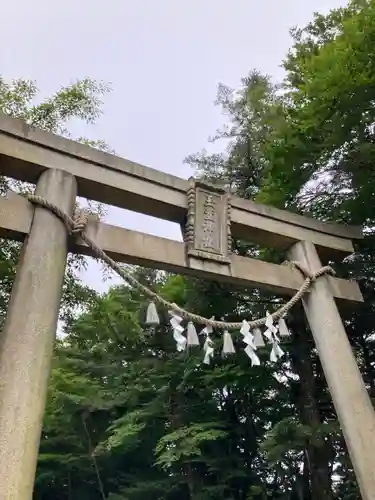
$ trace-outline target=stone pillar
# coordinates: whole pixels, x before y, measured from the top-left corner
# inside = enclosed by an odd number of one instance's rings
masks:
[[[322,276],[312,285],[310,293],[306,294],[303,304],[325,375],[326,379],[343,433],[357,478],[363,500],[375,500],[375,413],[349,342],[346,332],[330,288],[328,278]],[[318,271],[322,266],[314,244],[310,242],[298,242],[289,253],[290,258],[300,262],[313,272]]]
[[[4,328],[0,335],[0,497],[4,500],[32,500],[34,480],[48,384],[68,249],[66,227],[56,216],[45,209],[36,207],[30,231],[24,243]],[[36,188],[36,194],[47,199],[69,214],[73,212],[76,195],[76,181],[73,176],[60,170],[48,170],[41,175]]]

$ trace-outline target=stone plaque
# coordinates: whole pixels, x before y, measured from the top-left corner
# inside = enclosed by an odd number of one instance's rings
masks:
[[[212,260],[223,263],[230,263],[231,240],[230,229],[230,213],[229,194],[223,189],[190,179],[190,187],[188,193],[188,214],[185,232],[185,242],[187,246],[187,252],[188,256],[207,260]]]

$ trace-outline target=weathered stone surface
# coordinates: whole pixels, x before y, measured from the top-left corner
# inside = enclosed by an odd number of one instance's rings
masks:
[[[4,327],[1,333],[0,352],[0,498],[6,500],[31,500],[49,376],[67,256],[68,246],[67,232],[63,223],[47,210],[37,207],[32,218],[26,217],[31,227],[23,247]],[[36,193],[57,205],[61,209],[71,214],[74,207],[76,191],[76,180],[69,174],[63,171],[47,170],[41,177],[37,185]]]
[[[303,304],[320,358],[322,366],[353,465],[361,492],[363,500],[375,500],[375,415],[373,407],[365,386],[342,321],[334,300],[329,280],[323,276],[313,284],[309,293],[303,298]],[[299,261],[312,272],[317,272],[321,267],[321,263],[315,248],[311,242],[300,242],[293,247],[290,252],[290,258]]]
[[[185,237],[188,256],[200,259],[211,260],[223,263],[230,264],[230,213],[229,196],[225,190],[204,184],[190,179],[190,186],[188,192],[188,212]]]
[[[188,181],[69,140],[31,127],[20,120],[0,115],[0,174],[35,183],[43,170],[54,168],[65,170],[75,176],[78,181],[78,195],[111,205],[135,211],[181,224],[186,217]],[[297,241],[312,241],[317,247],[319,254],[325,258],[340,258],[353,252],[352,239],[362,238],[361,228],[325,223],[316,220],[235,197],[231,197],[231,231],[234,237],[268,247],[287,249]]]
[[[117,261],[159,269],[180,274],[194,275],[201,278],[250,287],[257,287],[284,295],[293,295],[301,285],[303,281],[301,273],[289,266],[278,265],[232,254],[230,266],[212,260],[192,259],[188,267],[184,243],[179,242],[103,223],[90,222],[86,230],[88,235],[111,257]],[[18,240],[23,240],[30,230],[33,214],[33,206],[21,196],[15,195],[8,198],[0,197],[0,237],[11,237]],[[335,298],[347,305],[351,302],[359,302],[364,301],[357,282],[331,277],[327,277],[331,290]],[[92,255],[89,248],[79,239],[76,244],[69,250],[87,255]]]

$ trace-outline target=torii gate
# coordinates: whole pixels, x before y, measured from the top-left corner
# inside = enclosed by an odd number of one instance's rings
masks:
[[[294,295],[304,280],[297,269],[230,254],[229,243],[231,235],[255,243],[288,251],[289,258],[302,262],[311,272],[316,272],[327,259],[341,259],[354,251],[352,240],[363,238],[360,228],[325,223],[228,195],[218,188],[169,175],[34,128],[19,120],[0,116],[0,174],[36,184],[36,193],[71,215],[78,195],[107,204],[153,216],[180,224],[183,229],[184,244],[94,221],[88,223],[87,234],[114,260],[241,285],[264,288],[286,296]],[[2,500],[31,500],[51,361],[68,250],[89,255],[91,250],[82,242],[69,240],[65,226],[57,217],[43,208],[35,208],[21,196],[0,197],[0,237],[25,240],[4,328],[0,340],[0,496]],[[316,281],[302,302],[305,310],[364,500],[375,500],[375,413],[353,354],[335,301],[345,304],[363,302],[358,283],[328,276]],[[205,202],[215,204],[216,222],[210,229],[210,252],[204,243]]]

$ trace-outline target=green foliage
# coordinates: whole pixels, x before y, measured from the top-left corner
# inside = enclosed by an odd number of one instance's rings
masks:
[[[318,447],[324,447],[326,438],[340,431],[336,422],[326,423],[323,425],[320,424],[315,427],[308,425],[304,425],[293,417],[289,417],[279,421],[273,427],[264,440],[261,445],[261,450],[266,453],[270,462],[274,464],[286,459],[293,449],[294,453],[302,453],[308,444]]]
[[[373,65],[374,11],[375,5],[372,1],[351,2],[347,8],[334,11],[326,17],[317,15],[315,22],[295,33],[296,43],[285,63],[288,74],[286,82],[286,98],[294,104],[287,108],[287,124],[279,131],[275,140],[269,144],[266,154],[270,165],[264,181],[260,200],[272,203],[298,204],[301,209],[319,196],[319,203],[312,203],[323,212],[326,207],[333,218],[347,221],[350,215],[358,213],[359,205],[354,199],[364,203],[373,192],[373,182],[367,183],[366,179],[374,180],[372,165],[373,157],[372,138],[373,134],[374,110],[372,97],[374,76]],[[363,206],[357,223],[362,223],[369,217],[368,206]],[[307,191],[300,190],[310,181],[315,182]],[[288,191],[282,188],[286,182],[289,187]],[[283,194],[285,198],[275,199]]]
[[[202,456],[202,445],[208,442],[214,441],[226,437],[227,433],[219,429],[215,429],[215,422],[210,422],[203,424],[194,424],[188,427],[184,426],[163,436],[158,442],[155,449],[155,453],[157,458],[156,463],[164,468],[169,468],[175,463],[190,457],[197,457]]]
[[[139,443],[139,438],[141,431],[145,428],[146,424],[143,420],[144,414],[141,410],[134,410],[134,411],[126,413],[116,420],[113,423],[108,429],[108,433],[109,435],[107,439],[99,445],[96,451],[98,453],[105,451],[106,452],[112,452],[118,450],[119,448],[126,449],[136,448]]]
[[[109,85],[86,78],[75,82],[70,85],[63,87],[51,97],[43,100],[40,104],[33,104],[39,91],[34,81],[18,79],[9,83],[0,77],[0,112],[23,120],[29,124],[41,129],[61,135],[70,136],[67,127],[70,120],[78,119],[88,123],[93,123],[101,116],[101,97],[110,90]]]

